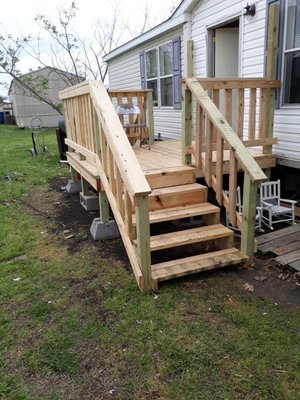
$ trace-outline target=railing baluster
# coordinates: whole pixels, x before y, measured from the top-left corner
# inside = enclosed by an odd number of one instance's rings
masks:
[[[249,117],[248,140],[253,140],[255,139],[256,111],[256,88],[251,88],[250,90],[249,109]]]
[[[238,163],[234,153],[231,149],[230,151],[230,155],[229,174],[229,216],[230,220],[234,227],[235,225],[236,227],[236,207],[237,185],[237,173]]]
[[[205,163],[205,178],[208,186],[211,187],[212,183],[212,151],[213,145],[212,147],[213,131],[213,126],[209,118],[206,118],[206,142]]]
[[[127,191],[125,190],[124,196],[124,200],[125,216],[124,220],[127,231],[131,240],[135,239],[135,236],[133,228],[132,220],[133,208],[132,203]]]
[[[224,114],[225,118],[230,125],[232,125],[232,89],[225,89],[224,109]]]
[[[204,131],[203,130],[203,111],[201,107],[202,106],[196,105],[196,122],[195,143],[195,161],[196,167],[200,170],[202,167],[202,148]]]
[[[219,108],[220,98],[220,91],[217,89],[213,89],[212,92],[212,99],[217,108]],[[216,143],[217,139],[217,133],[215,129],[213,131],[213,143]]]
[[[217,185],[216,190],[216,198],[220,206],[223,204],[223,196],[222,192],[223,188],[223,164],[224,146],[224,142],[223,138],[219,135],[218,134],[217,141],[217,153],[216,174],[216,181]]]
[[[244,89],[242,88],[240,89],[238,89],[237,102],[237,133],[238,137],[242,140],[243,138],[244,118]]]
[[[115,164],[116,183],[116,194],[118,207],[123,219],[124,219],[124,207],[123,188],[123,184],[120,173],[116,165]]]
[[[266,89],[260,89],[260,94],[259,113],[259,130],[258,139],[264,139],[266,136],[266,123],[268,120],[266,105]]]

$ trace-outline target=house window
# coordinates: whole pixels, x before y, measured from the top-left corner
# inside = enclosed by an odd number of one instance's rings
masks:
[[[286,15],[285,32],[284,55],[284,85],[283,102],[286,104],[291,104],[300,103],[300,0],[286,0]]]
[[[172,42],[169,42],[158,47],[150,50],[146,52],[146,74],[147,88],[153,89],[153,100],[155,106],[173,106],[173,59]]]

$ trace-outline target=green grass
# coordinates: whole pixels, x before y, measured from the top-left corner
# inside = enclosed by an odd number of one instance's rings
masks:
[[[237,399],[278,400],[298,400],[300,391],[300,311],[276,305],[272,302],[241,290],[226,279],[226,274],[214,273],[162,284],[158,295],[143,295],[138,291],[133,275],[121,259],[103,256],[108,244],[85,241],[75,253],[69,251],[61,237],[52,230],[58,222],[41,214],[34,213],[26,204],[34,205],[35,194],[45,192],[52,177],[67,176],[67,169],[59,167],[54,131],[47,132],[45,140],[51,154],[34,158],[28,156],[31,145],[30,131],[0,125],[0,245],[0,398],[29,400],[46,399],[162,399],[233,400]],[[9,182],[1,178],[9,172],[22,173]],[[120,241],[114,241],[109,246],[120,246]]]

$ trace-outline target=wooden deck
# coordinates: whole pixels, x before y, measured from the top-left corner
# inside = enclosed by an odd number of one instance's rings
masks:
[[[290,268],[296,272],[300,272],[300,224],[298,224],[282,229],[257,237],[258,246],[258,250],[262,255],[271,254],[274,258],[273,263],[284,268]]]
[[[157,141],[152,145],[150,151],[147,146],[139,147],[138,142],[133,148],[135,154],[140,164],[142,169],[146,174],[156,170],[165,170],[182,166],[181,153],[181,140],[164,140],[162,141]],[[276,156],[272,154],[262,154],[261,148],[257,147],[256,149],[248,149],[262,169],[275,167],[276,163]],[[229,169],[230,154],[229,150],[224,150],[224,155],[223,159],[224,167],[223,173],[228,173]],[[216,151],[213,151],[212,155],[213,167],[215,167],[217,158]],[[196,177],[204,177],[204,174],[202,170],[196,170]],[[204,157],[205,153],[203,151],[202,156]]]

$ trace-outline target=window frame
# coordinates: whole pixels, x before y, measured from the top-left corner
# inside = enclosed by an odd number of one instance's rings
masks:
[[[174,108],[174,98],[173,89],[174,84],[173,61],[173,44],[172,39],[168,41],[160,44],[149,49],[145,50],[145,76],[146,86],[148,89],[148,82],[157,81],[157,103],[156,105],[154,100],[154,107],[159,108],[169,109]],[[161,75],[161,71],[160,52],[160,48],[167,44],[171,44],[171,50],[172,62],[171,60],[172,72],[166,75]],[[172,78],[172,105],[162,105],[161,79]],[[156,53],[157,71],[157,76],[154,78],[148,78],[147,63],[147,54],[155,49]]]
[[[292,108],[290,107],[296,108],[294,107],[299,108],[300,106],[300,101],[296,103],[289,103],[285,102],[286,88],[286,66],[287,64],[286,59],[288,54],[300,52],[300,47],[296,47],[291,49],[286,49],[287,31],[288,8],[289,1],[288,0],[284,0],[284,18],[283,35],[283,39],[281,57],[281,79],[282,83],[281,98],[281,106],[283,107]]]

